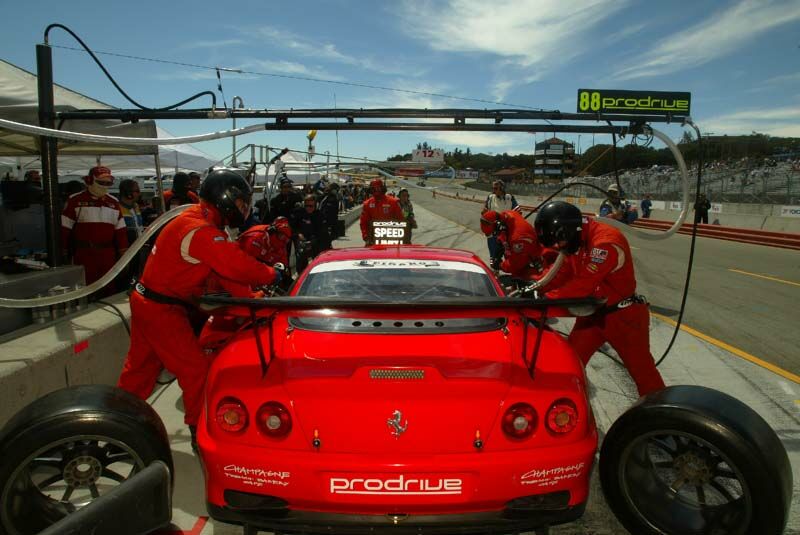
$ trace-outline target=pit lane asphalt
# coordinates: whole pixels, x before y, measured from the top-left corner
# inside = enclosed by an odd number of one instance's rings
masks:
[[[670,355],[660,369],[667,384],[696,384],[727,392],[746,403],[760,414],[776,431],[787,449],[792,465],[795,485],[791,516],[785,534],[800,535],[800,402],[800,386],[768,370],[737,357],[725,350],[687,333],[681,332]],[[176,470],[174,499],[173,527],[161,533],[183,533],[195,535],[230,535],[243,533],[240,527],[207,520],[203,492],[204,483],[200,464],[189,447],[187,430],[183,423],[183,412],[179,388],[173,383],[152,395],[151,401],[166,425],[171,441]],[[427,191],[412,191],[419,227],[414,233],[414,243],[471,250],[486,259],[485,238],[478,233],[477,215],[480,205],[437,198],[435,203],[426,201]],[[598,352],[587,367],[591,400],[601,437],[610,426],[636,399],[635,388],[626,371]],[[585,516],[577,522],[551,528],[551,535],[613,535],[626,533],[605,504],[595,468],[591,481],[590,496]],[[656,354],[665,347],[672,333],[672,326],[654,318],[651,322],[651,343]],[[347,236],[334,244],[336,248],[362,246],[357,223],[348,229]],[[562,321],[554,327],[565,332],[570,329],[570,321]],[[647,266],[636,265],[641,278]],[[673,283],[677,294],[681,283]]]

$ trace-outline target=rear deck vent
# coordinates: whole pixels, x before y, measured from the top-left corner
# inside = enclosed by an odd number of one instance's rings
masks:
[[[414,369],[371,369],[369,373],[371,379],[406,380],[420,380],[424,379],[425,374],[424,370]]]

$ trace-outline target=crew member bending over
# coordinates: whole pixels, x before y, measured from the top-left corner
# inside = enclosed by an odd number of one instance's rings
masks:
[[[543,246],[565,253],[567,257],[562,268],[568,269],[566,277],[558,277],[543,289],[549,298],[568,298],[593,297],[606,300],[605,306],[590,317],[578,317],[567,341],[585,365],[605,341],[616,350],[636,384],[640,396],[665,388],[665,384],[650,353],[648,302],[637,294],[633,261],[627,240],[619,230],[598,220],[584,218],[578,208],[566,202],[554,201],[547,204],[539,210],[534,224],[539,243]]]
[[[140,280],[130,298],[131,314],[131,345],[117,386],[145,399],[151,394],[162,365],[175,375],[183,392],[186,423],[191,430],[193,446],[196,426],[201,412],[204,385],[210,362],[201,349],[189,321],[188,312],[196,298],[202,294],[209,276],[214,274],[222,284],[259,286],[273,284],[280,276],[276,271],[243,252],[237,243],[231,242],[223,230],[225,226],[238,227],[246,220],[250,210],[251,190],[247,182],[235,172],[219,170],[210,173],[201,186],[200,203],[187,209],[166,225],[158,237]]]

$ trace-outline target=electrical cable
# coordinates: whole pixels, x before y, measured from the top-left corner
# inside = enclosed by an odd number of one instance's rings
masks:
[[[430,96],[465,101],[527,109],[537,111],[558,111],[524,105],[484,99],[457,96],[438,93],[414,90],[356,82],[349,82],[345,81],[259,71],[211,66],[130,55],[104,51],[97,51],[97,54],[101,54],[135,60],[174,65],[207,70],[214,70],[218,69],[231,73],[280,78],[331,84],[412,94],[426,96]],[[79,48],[55,45],[51,47],[83,52]]]
[[[140,104],[127,94],[121,87],[84,41],[74,32],[63,24],[55,23],[50,25],[45,29],[44,36],[44,43],[49,46],[49,33],[51,29],[56,28],[62,29],[71,35],[93,59],[118,91],[132,104],[142,110],[151,110],[164,111],[173,109],[197,99],[205,95],[210,95],[212,98],[212,107],[216,108],[216,97],[213,92],[205,91],[195,94],[195,95],[173,105],[161,108],[149,108]],[[58,47],[62,49],[67,47]]]
[[[131,332],[130,326],[127,320],[121,310],[115,305],[107,301],[103,300],[98,300],[95,302],[112,308],[114,311],[120,318],[130,338]]]
[[[663,362],[671,349],[679,331],[681,326],[689,290],[695,250],[697,233],[697,219],[696,217],[692,225],[692,230],[688,262],[682,298],[678,316],[673,334],[667,347],[663,354],[656,362],[656,368]],[[698,152],[698,168],[695,195],[695,200],[699,197],[701,185],[702,171],[702,137],[699,129],[691,119],[687,119],[686,123],[693,127],[697,134]]]

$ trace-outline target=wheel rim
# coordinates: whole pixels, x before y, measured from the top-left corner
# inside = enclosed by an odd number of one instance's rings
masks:
[[[50,443],[36,451],[17,467],[3,487],[0,499],[0,523],[7,532],[13,535],[35,534],[69,514],[87,505],[144,468],[143,460],[128,446],[122,442],[104,436],[75,436]]]
[[[624,451],[618,468],[624,499],[639,518],[656,532],[663,534],[732,534],[744,532],[750,524],[753,512],[752,497],[740,470],[723,452],[698,436],[680,431],[664,430],[638,436]]]

